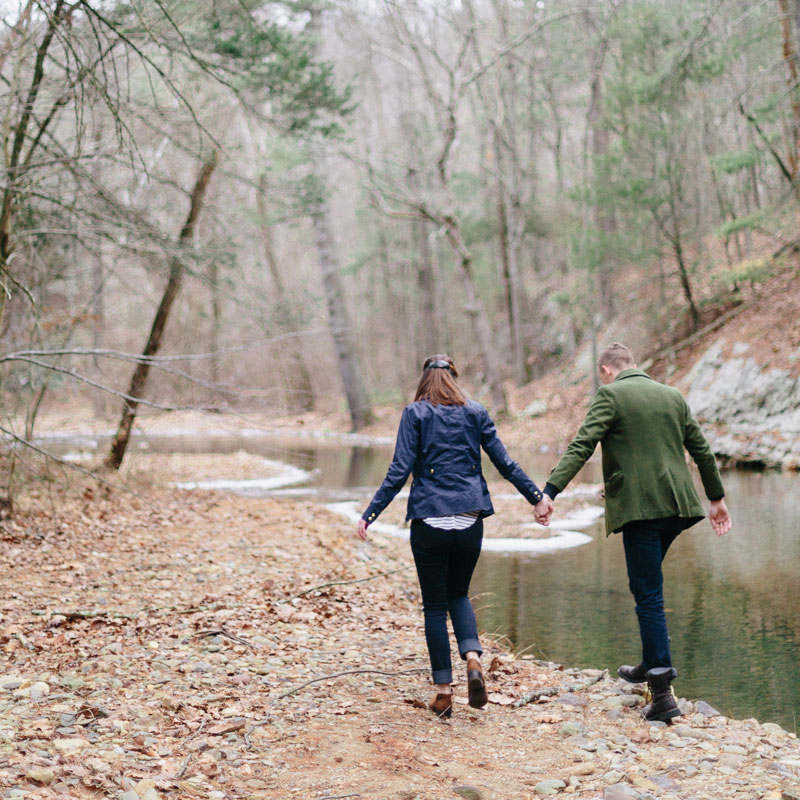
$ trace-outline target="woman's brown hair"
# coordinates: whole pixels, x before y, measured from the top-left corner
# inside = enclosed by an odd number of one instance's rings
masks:
[[[467,398],[456,382],[458,374],[451,357],[446,354],[437,354],[428,357],[424,362],[422,375],[418,385],[414,401],[426,400],[433,405],[467,405]]]

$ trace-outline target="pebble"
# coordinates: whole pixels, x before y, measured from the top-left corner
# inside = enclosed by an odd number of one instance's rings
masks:
[[[463,785],[457,785],[452,787],[452,791],[466,800],[485,800],[485,795],[478,787],[471,785],[465,784]]]
[[[603,800],[638,800],[639,796],[639,792],[630,785],[622,783],[618,783],[604,788],[603,793]]]
[[[650,792],[660,792],[661,788],[655,783],[647,777],[640,775],[636,775],[631,780],[634,787]]]
[[[566,743],[589,752],[593,752],[597,750],[598,744],[597,740],[591,740],[584,736],[580,735],[575,735],[568,738]]]
[[[702,700],[698,700],[695,704],[695,712],[701,714],[706,717],[713,717],[720,716],[720,713],[709,704]]]
[[[603,782],[607,785],[612,785],[618,783],[625,777],[623,773],[617,770],[612,770],[603,775]]]
[[[566,693],[556,698],[557,702],[567,705],[580,706],[584,705],[584,699],[578,696],[573,693]]]
[[[688,717],[694,710],[694,703],[688,700],[684,697],[679,697],[677,701],[681,714],[685,717]]]
[[[23,683],[23,679],[15,676],[2,676],[0,679],[0,689],[11,691],[18,689]]]
[[[139,800],[139,796],[136,792],[132,790],[128,790],[122,794],[120,800]]]
[[[565,788],[567,784],[563,781],[558,779],[549,779],[538,782],[534,788],[534,790],[537,794],[546,795],[553,795],[557,794],[559,790]]]
[[[53,771],[54,770],[43,768],[29,770],[26,774],[26,778],[33,782],[48,785],[52,783],[55,779],[55,775]]]
[[[722,752],[732,754],[743,755],[747,755],[747,751],[745,748],[738,745],[731,744],[727,744],[722,746]]]
[[[71,753],[76,752],[85,746],[89,744],[89,742],[80,738],[64,738],[53,740],[53,745],[57,751],[65,753]]]
[[[566,722],[560,727],[559,731],[562,736],[569,737],[579,734],[581,730],[581,726],[576,722]]]
[[[624,707],[632,708],[637,706],[641,703],[643,699],[641,696],[634,694],[623,694],[619,696],[620,704]]]
[[[37,681],[30,687],[29,694],[32,700],[39,700],[48,695],[50,691],[50,687],[45,681]]]
[[[652,781],[664,790],[671,791],[676,791],[680,789],[679,784],[667,775],[652,775],[654,776],[649,776],[651,781]]]

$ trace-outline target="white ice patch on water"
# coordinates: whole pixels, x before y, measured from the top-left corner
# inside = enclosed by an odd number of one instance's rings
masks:
[[[267,468],[280,470],[277,475],[264,478],[234,480],[230,479],[218,479],[198,481],[176,482],[170,484],[177,488],[190,490],[199,489],[222,490],[244,495],[261,494],[265,492],[304,482],[312,478],[312,473],[283,462],[264,459],[263,463]]]
[[[593,539],[585,534],[572,530],[564,530],[556,528],[560,532],[553,536],[545,539],[491,538],[484,538],[482,546],[483,551],[507,552],[548,553],[589,543]],[[355,523],[361,518],[357,500],[325,504],[327,509]],[[376,521],[369,526],[368,530],[408,540],[410,533],[406,527]],[[601,516],[604,509],[599,509]],[[551,528],[556,527],[551,523]]]

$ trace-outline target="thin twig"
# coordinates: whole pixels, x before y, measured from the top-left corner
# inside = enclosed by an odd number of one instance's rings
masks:
[[[277,696],[275,700],[281,700],[295,693],[312,684],[348,675],[357,674],[378,674],[392,677],[396,677],[401,675],[421,672],[425,672],[428,668],[413,668],[396,672],[392,672],[368,668],[364,668],[345,671],[312,679]]]
[[[336,581],[325,583],[306,589],[293,596],[294,597],[300,597],[314,591],[333,586],[357,584],[370,581],[379,578],[405,571],[411,568],[411,565],[407,565],[401,568],[384,572],[364,578],[352,580]],[[286,599],[280,602],[287,602]]]
[[[382,670],[365,668],[361,669],[348,670],[312,679],[285,692],[279,695],[275,699],[276,702],[300,691],[310,685],[344,676],[358,674],[378,674],[393,677],[421,672],[425,672],[428,668],[424,667],[412,668],[395,672],[390,672]],[[270,717],[254,722],[247,732],[248,736],[257,727],[268,724],[272,721],[272,717]]]
[[[120,612],[102,611],[81,611],[53,610],[52,615],[64,616],[67,620],[83,620],[100,618],[105,617],[111,619],[123,619],[134,620],[138,619],[138,615],[125,614]]]
[[[175,776],[173,780],[177,781],[184,775],[187,769],[191,759],[192,754],[188,754],[181,768]]]
[[[361,797],[360,793],[350,793],[352,794],[340,795],[326,795],[318,799],[320,800],[342,800],[345,798]]]
[[[202,731],[205,726],[205,720],[200,722],[200,723],[197,729],[193,732],[181,742],[181,746],[182,746],[193,740]],[[184,769],[179,772],[176,779],[182,775],[186,765],[184,765]]]
[[[581,683],[566,686],[548,687],[547,688],[528,693],[512,704],[512,708],[519,708],[537,700],[541,697],[573,693],[584,690],[601,681],[607,676],[608,670],[603,670],[601,674]]]
[[[229,632],[221,627],[220,628],[203,630],[193,634],[193,638],[205,637],[209,636],[222,635],[237,643],[251,648],[257,651],[258,647],[256,645],[245,639]]]

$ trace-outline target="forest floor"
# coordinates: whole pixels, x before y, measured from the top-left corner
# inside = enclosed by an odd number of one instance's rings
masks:
[[[458,661],[455,712],[450,720],[437,720],[425,706],[432,697],[417,586],[407,542],[377,535],[364,544],[354,537],[351,524],[317,505],[288,498],[253,499],[206,491],[181,491],[165,486],[172,464],[166,459],[130,479],[135,495],[104,489],[89,481],[41,489],[38,497],[20,498],[18,515],[0,528],[0,793],[4,797],[111,797],[126,800],[156,800],[160,797],[213,798],[368,798],[414,800],[531,798],[554,793],[607,800],[713,798],[779,799],[800,784],[800,746],[795,736],[772,724],[726,719],[701,702],[681,701],[686,713],[671,726],[641,722],[639,694],[600,671],[566,669],[509,652],[501,642],[486,640],[484,662],[491,702],[484,711],[467,707],[463,672]],[[229,470],[246,476],[250,465],[240,458]]]

